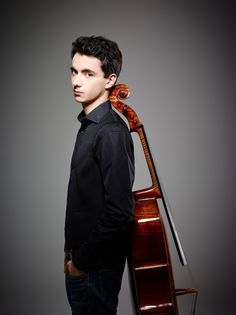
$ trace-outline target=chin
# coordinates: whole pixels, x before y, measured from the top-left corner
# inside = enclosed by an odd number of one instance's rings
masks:
[[[75,101],[80,103],[83,102],[81,98],[76,96],[74,97]]]

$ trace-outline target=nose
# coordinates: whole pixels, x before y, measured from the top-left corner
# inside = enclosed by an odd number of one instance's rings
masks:
[[[80,87],[82,86],[82,82],[81,77],[79,73],[75,74],[77,75],[73,75],[71,79],[73,87],[79,86]]]

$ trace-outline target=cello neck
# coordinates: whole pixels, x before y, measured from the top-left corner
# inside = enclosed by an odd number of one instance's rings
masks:
[[[144,128],[137,115],[133,109],[129,106],[121,102],[119,99],[126,99],[130,96],[130,92],[128,86],[124,84],[115,85],[110,95],[110,100],[112,104],[119,112],[125,116],[129,124],[130,132],[134,132],[138,133],[139,138],[141,142],[144,154],[148,167],[152,183],[151,187],[147,189],[135,192],[135,195],[138,195],[140,198],[140,194],[144,195],[145,198],[148,193],[149,198],[151,195],[157,198],[161,198],[160,186],[159,188],[158,180],[154,164],[150,149],[148,143]]]
[[[147,190],[149,191],[151,190],[154,197],[157,198],[161,198],[162,194],[161,195],[161,190],[154,163],[151,152],[146,135],[145,130],[143,125],[142,124],[139,128],[135,129],[135,132],[137,132],[139,136],[139,138],[141,142],[145,158],[148,168],[152,183],[152,186]],[[141,191],[137,191],[136,194],[139,195],[140,195]]]

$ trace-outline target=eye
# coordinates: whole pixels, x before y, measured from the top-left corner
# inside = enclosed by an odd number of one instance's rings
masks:
[[[88,77],[93,77],[95,75],[91,72],[87,72],[86,75]]]
[[[71,75],[74,76],[78,73],[74,68],[69,69],[71,70]]]

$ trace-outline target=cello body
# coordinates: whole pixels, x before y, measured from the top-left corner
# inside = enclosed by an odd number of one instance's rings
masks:
[[[130,247],[128,260],[129,274],[134,307],[136,315],[143,315],[147,314],[154,315],[178,315],[178,311],[174,281],[168,243],[163,220],[159,209],[157,199],[163,199],[163,196],[147,140],[143,127],[136,113],[131,108],[120,101],[120,99],[125,99],[129,97],[130,92],[128,86],[123,84],[119,84],[114,87],[110,95],[110,100],[113,106],[121,113],[125,116],[129,124],[130,132],[137,132],[142,145],[152,182],[152,186],[146,189],[142,189],[134,192],[135,202],[134,220],[130,232]]]
[[[155,193],[149,191],[147,198],[145,190],[141,193],[135,193],[135,202],[134,220],[130,235],[131,241],[128,264],[131,283],[132,292],[136,313],[141,315],[148,314],[156,315],[159,314],[178,314],[173,275],[172,267],[165,229],[156,199]]]

